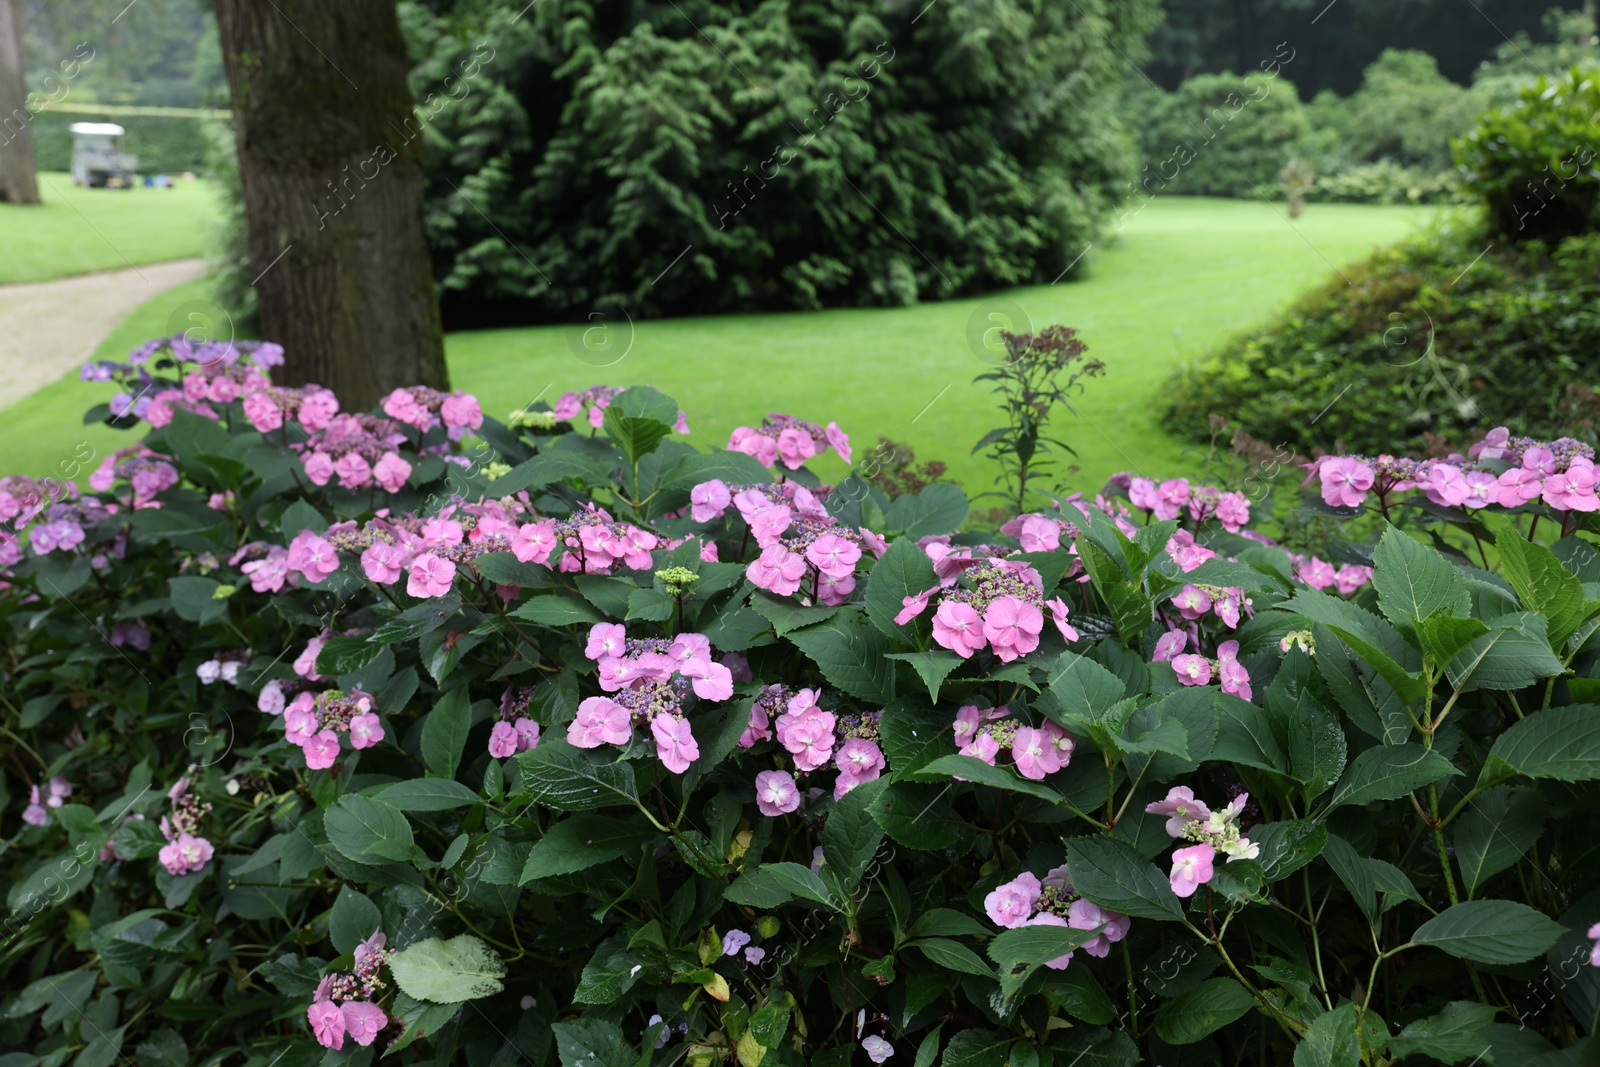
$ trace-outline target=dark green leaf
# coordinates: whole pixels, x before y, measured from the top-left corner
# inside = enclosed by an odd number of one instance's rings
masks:
[[[1334,792],[1327,810],[1348,804],[1360,805],[1376,800],[1395,799],[1447,776],[1459,773],[1442,754],[1414,743],[1376,747],[1361,753],[1352,761]]]
[[[1166,1042],[1177,1045],[1194,1043],[1220,1028],[1242,1017],[1254,1006],[1255,1002],[1247,990],[1233,978],[1218,977],[1209,979],[1167,1001],[1155,1016],[1155,1032]]]
[[[1101,836],[1074,837],[1067,842],[1067,862],[1069,877],[1074,887],[1094,904],[1132,917],[1171,921],[1182,918],[1182,905],[1165,876],[1126,842]]]
[[[438,702],[424,720],[421,737],[421,752],[429,771],[442,778],[453,779],[463,753],[471,723],[470,699],[465,686],[459,686],[442,694]]]
[[[1458,903],[1424,923],[1412,936],[1412,941],[1437,947],[1458,958],[1489,964],[1512,964],[1532,959],[1548,950],[1565,931],[1564,927],[1524,904],[1502,899]]]

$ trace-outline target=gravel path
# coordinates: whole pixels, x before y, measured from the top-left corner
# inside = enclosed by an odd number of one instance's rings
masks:
[[[44,282],[0,286],[0,408],[5,408],[86,362],[109,333],[136,308],[170,288],[205,276],[204,260],[188,259]]]

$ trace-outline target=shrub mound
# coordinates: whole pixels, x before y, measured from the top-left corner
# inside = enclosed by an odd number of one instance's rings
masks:
[[[274,345],[196,348],[175,337],[86,371],[128,389],[94,416],[149,432],[76,485],[0,481],[0,597],[6,928],[0,972],[0,1064],[296,1064],[647,1065],[1017,1064],[1526,1062],[1541,1055],[1593,1056],[1600,862],[1591,836],[1600,774],[1600,608],[1592,448],[1491,434],[1468,457],[1408,466],[1351,454],[1318,463],[1322,501],[1352,523],[1336,557],[1296,557],[1252,527],[1259,489],[1120,476],[1097,499],[1063,498],[987,532],[965,531],[967,497],[937,481],[890,500],[859,474],[822,486],[805,465],[823,450],[854,458],[841,428],[777,414],[706,453],[680,441],[686,417],[655,389],[598,387],[494,420],[464,395],[397,389],[375,413],[346,413],[327,389],[273,387]],[[1451,547],[1472,542],[1494,541],[1499,573],[1472,566]],[[1381,520],[1426,514],[1442,551]]]
[[[1542,436],[1570,432],[1594,440],[1596,352],[1600,352],[1600,236],[1572,237],[1554,248],[1536,241],[1509,247],[1468,228],[1450,226],[1377,253],[1349,267],[1269,322],[1175,373],[1170,382],[1165,412],[1175,432],[1201,442],[1210,436],[1209,415],[1220,413],[1253,437],[1306,453],[1330,441],[1362,452],[1424,453],[1508,421]]]

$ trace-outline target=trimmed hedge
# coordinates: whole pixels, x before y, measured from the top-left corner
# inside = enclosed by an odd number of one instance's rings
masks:
[[[1600,235],[1571,238],[1556,248],[1537,242],[1484,249],[1490,240],[1475,228],[1455,227],[1379,252],[1303,298],[1274,320],[1221,346],[1199,362],[1183,368],[1170,379],[1166,411],[1171,429],[1194,440],[1209,440],[1211,413],[1225,415],[1248,435],[1303,452],[1335,442],[1359,452],[1427,451],[1443,440],[1459,444],[1473,431],[1511,422],[1535,435],[1595,437],[1593,386],[1600,359]]]
[[[207,149],[206,119],[199,116],[150,116],[140,115],[110,118],[126,129],[124,150],[139,156],[139,173],[198,171],[205,165]],[[71,162],[72,138],[69,127],[75,122],[100,120],[81,114],[52,114],[47,111],[34,118],[32,125],[37,168],[43,171],[69,171]]]

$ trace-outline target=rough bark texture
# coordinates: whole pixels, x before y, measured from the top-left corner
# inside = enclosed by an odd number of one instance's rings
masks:
[[[287,362],[274,378],[288,384],[315,382],[336,390],[346,411],[367,407],[398,385],[447,386],[440,318],[423,226],[424,160],[406,77],[408,64],[394,0],[213,0],[231,94],[250,250],[256,273],[262,335],[285,346]]]
[[[31,133],[31,115],[26,107],[25,58],[23,35],[22,0],[0,0],[0,200],[17,204],[39,204],[39,198]]]

